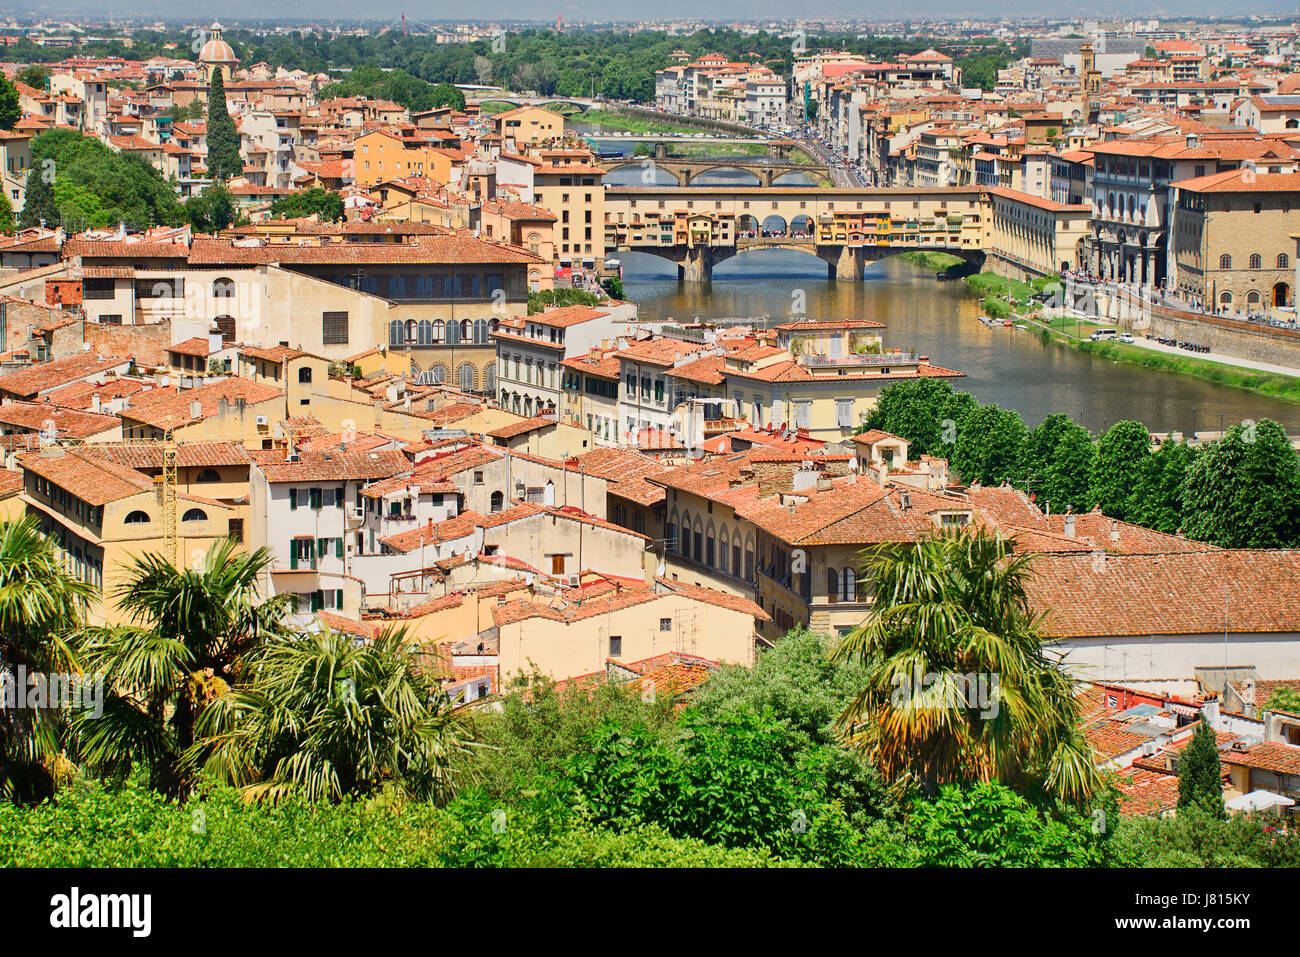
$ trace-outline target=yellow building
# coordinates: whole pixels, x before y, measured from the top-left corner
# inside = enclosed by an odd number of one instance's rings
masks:
[[[548,144],[564,138],[565,122],[562,115],[540,107],[525,106],[494,115],[493,120],[496,131],[507,143],[507,148],[511,149],[509,141],[514,140],[513,151],[518,151],[529,145]]]
[[[372,186],[387,181],[412,177],[428,178],[442,185],[450,182],[453,168],[457,165],[457,152],[434,146],[423,140],[404,139],[387,130],[377,130],[360,135],[354,142],[355,175],[357,183],[364,186]]]
[[[604,170],[596,164],[594,154],[586,149],[539,150],[536,155],[542,163],[534,172],[534,191],[537,205],[558,215],[554,236],[555,264],[562,269],[571,268],[575,271],[589,273],[601,267],[605,257],[605,188],[603,182]]]

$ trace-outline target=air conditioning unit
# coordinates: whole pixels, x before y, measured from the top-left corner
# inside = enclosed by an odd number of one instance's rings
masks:
[[[267,426],[269,422],[268,416],[264,415],[260,415],[256,417],[256,426]]]
[[[568,585],[571,587],[578,587],[580,584],[580,576],[575,574],[568,575]]]
[[[299,453],[295,451],[290,451],[286,457],[286,461],[292,463],[300,462],[301,458]]]
[[[363,506],[353,506],[353,517],[359,521],[364,519],[365,510]]]

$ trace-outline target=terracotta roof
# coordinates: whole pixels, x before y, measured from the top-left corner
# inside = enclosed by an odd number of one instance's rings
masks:
[[[220,400],[224,399],[233,404],[236,399],[243,398],[246,402],[256,404],[284,397],[284,393],[270,386],[237,377],[187,390],[156,389],[146,392],[131,400],[131,405],[121,412],[122,420],[131,420],[162,429],[181,427],[217,414]],[[199,416],[193,415],[193,405],[199,402]]]
[[[107,357],[88,354],[80,354],[61,359],[37,364],[0,376],[0,391],[27,398],[79,379],[87,378],[128,364],[129,359],[122,357]]]
[[[1300,603],[1293,599],[1300,590],[1300,552],[1292,550],[1208,550],[1190,553],[1129,555],[1052,554],[1035,557],[1027,589],[1034,606],[1049,611],[1044,625],[1048,634],[1057,638],[1126,635],[1220,634],[1224,632],[1279,633],[1300,631]]]
[[[184,442],[177,445],[177,467],[182,468],[195,468],[229,466],[248,466],[251,461],[249,454],[241,444],[228,442]],[[86,446],[81,450],[91,457],[101,458],[133,469],[162,469],[162,447],[152,444],[124,442],[120,443],[95,443]]]
[[[510,423],[492,430],[486,434],[491,438],[508,439],[531,432],[558,425],[556,419],[548,416],[541,416]]]
[[[364,452],[337,451],[329,452],[300,452],[300,461],[261,462],[259,467],[270,483],[346,481],[360,481],[386,478],[410,468],[410,464],[403,453],[398,450],[380,450]]]
[[[599,318],[607,317],[610,313],[597,308],[581,305],[573,305],[565,307],[552,309],[527,316],[528,321],[535,322],[550,326],[565,328]]]
[[[241,264],[246,263],[329,264],[461,263],[516,264],[542,263],[541,259],[515,247],[493,244],[465,234],[424,236],[403,243],[333,242],[310,245],[275,243],[258,246],[235,246],[231,240],[195,238],[189,257],[191,264]]]
[[[58,436],[82,439],[115,429],[121,425],[118,416],[69,409],[42,402],[35,403],[15,401],[0,406],[0,424],[37,431],[45,429],[47,422],[52,424]]]
[[[144,492],[151,492],[155,489],[153,480],[132,469],[89,454],[83,449],[59,449],[52,454],[48,452],[30,453],[19,457],[19,462],[25,470],[42,477],[92,506],[102,505]]]

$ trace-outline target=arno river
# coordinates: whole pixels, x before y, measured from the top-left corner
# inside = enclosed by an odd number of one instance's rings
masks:
[[[954,388],[970,392],[980,400],[1019,410],[1031,428],[1051,412],[1062,411],[1095,432],[1125,418],[1143,421],[1151,431],[1210,431],[1246,419],[1276,418],[1293,434],[1300,432],[1300,406],[1183,376],[1122,365],[1044,341],[1028,330],[987,327],[978,321],[979,304],[961,281],[937,282],[931,272],[897,259],[869,265],[864,283],[842,283],[827,279],[823,261],[796,251],[765,250],[744,254],[716,265],[711,284],[678,282],[672,262],[645,254],[621,254],[627,298],[639,304],[642,318],[689,321],[768,315],[774,322],[789,321],[794,294],[800,289],[809,319],[870,319],[886,324],[883,335],[886,346],[929,355],[933,363],[965,373],[965,378],[950,380]],[[752,183],[752,179],[737,173],[701,174],[700,184],[725,182]],[[640,183],[640,170],[620,170],[608,177],[610,185]]]

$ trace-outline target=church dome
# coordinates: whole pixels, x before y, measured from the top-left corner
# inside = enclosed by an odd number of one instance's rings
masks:
[[[210,37],[199,52],[198,59],[200,63],[233,63],[238,62],[230,45],[221,38],[222,26],[218,23],[214,23],[208,32]]]

